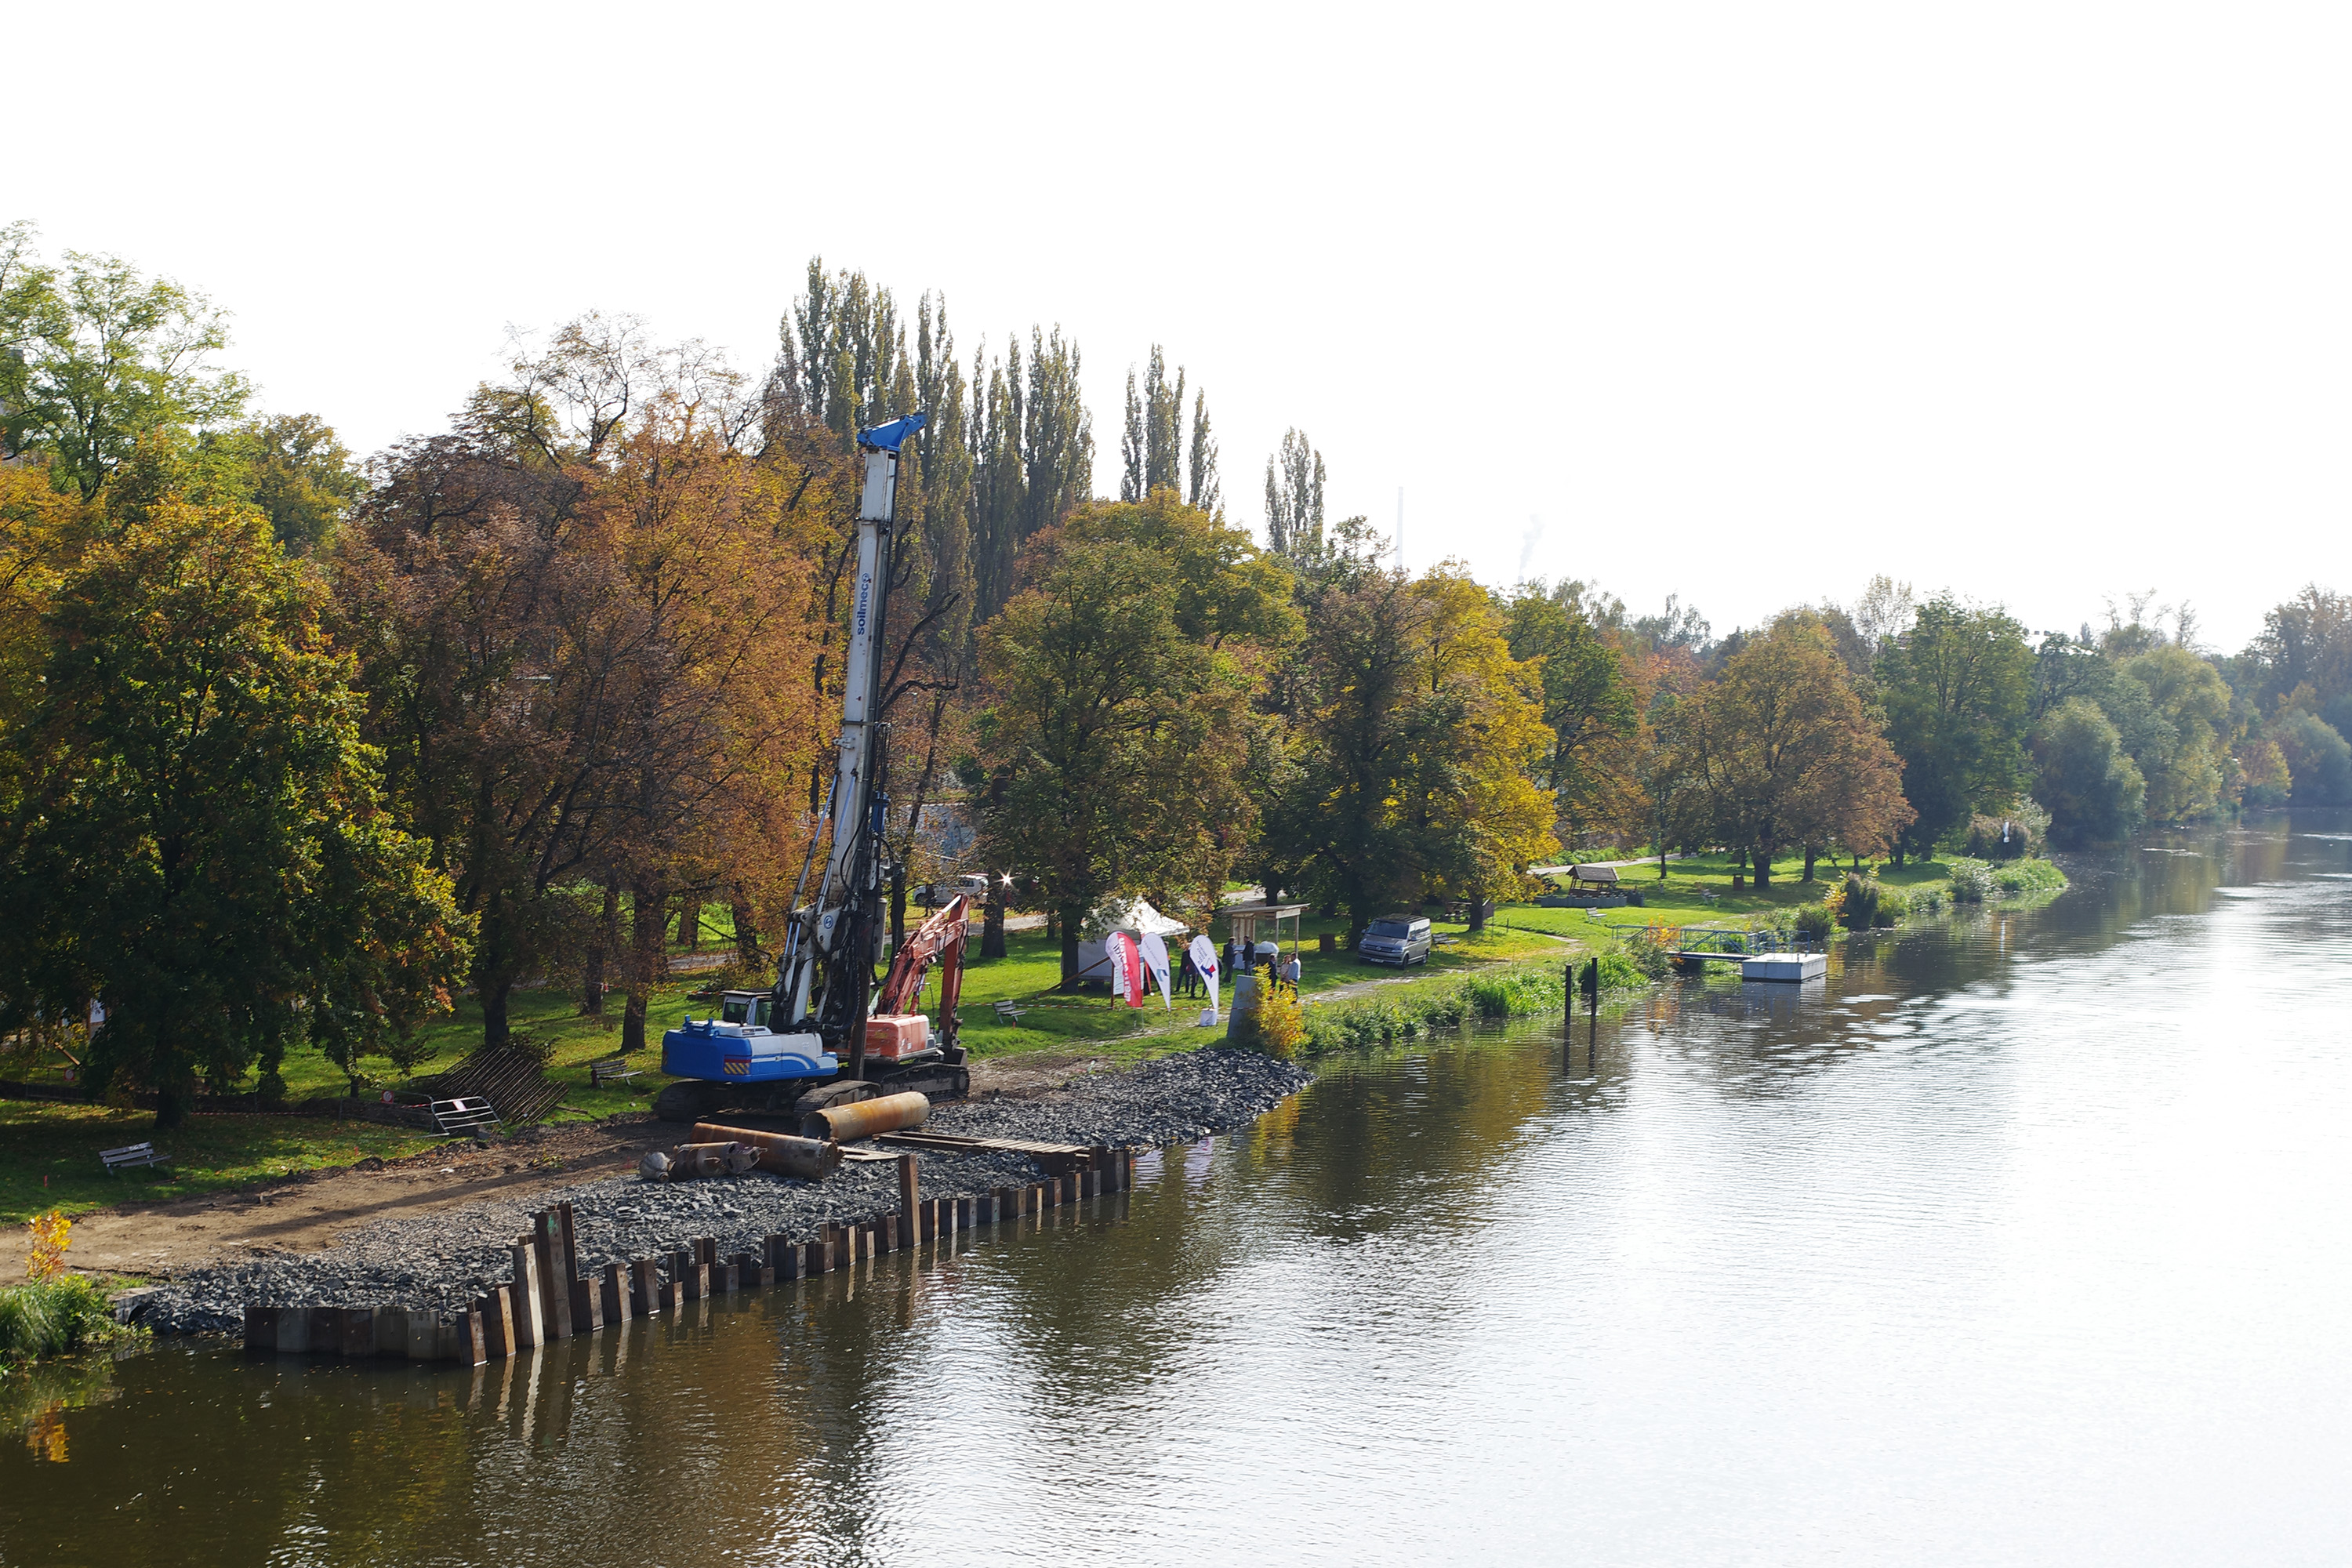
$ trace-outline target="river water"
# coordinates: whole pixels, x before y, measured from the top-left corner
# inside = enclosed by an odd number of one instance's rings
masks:
[[[162,1348],[85,1374],[77,1401],[0,1444],[0,1563],[2346,1563],[2352,1539],[2352,822],[2305,815],[2158,838],[2081,870],[2074,889],[2037,910],[1975,912],[1841,951],[1827,982],[1799,987],[1685,981],[1565,1036],[1558,1020],[1335,1062],[1311,1089],[1244,1134],[1146,1158],[1138,1191],[1068,1220],[727,1302],[477,1371],[247,1361],[238,1352]]]

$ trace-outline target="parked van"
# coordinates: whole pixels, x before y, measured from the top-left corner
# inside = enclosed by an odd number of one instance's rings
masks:
[[[1402,913],[1380,918],[1371,922],[1358,945],[1361,962],[1403,965],[1427,962],[1432,948],[1432,926],[1427,919]]]

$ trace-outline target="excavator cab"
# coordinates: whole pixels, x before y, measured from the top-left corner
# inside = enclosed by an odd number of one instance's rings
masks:
[[[765,1028],[769,1024],[768,1016],[770,998],[767,993],[732,991],[722,994],[719,1021],[730,1024]]]

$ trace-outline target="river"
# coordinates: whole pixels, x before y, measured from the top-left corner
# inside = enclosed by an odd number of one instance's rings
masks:
[[[1137,1190],[1072,1219],[756,1295],[476,1371],[247,1360],[237,1352],[164,1346],[82,1374],[79,1400],[0,1444],[0,1563],[2345,1563],[2352,1539],[2352,818],[2304,814],[2159,837],[2079,869],[2075,888],[2039,909],[1973,911],[1840,951],[1828,980],[1802,987],[1683,981],[1566,1034],[1557,1019],[1332,1062],[1316,1086],[1243,1134],[1146,1158]]]

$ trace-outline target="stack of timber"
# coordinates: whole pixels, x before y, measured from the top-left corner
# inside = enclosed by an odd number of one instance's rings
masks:
[[[1029,1158],[1043,1169],[1058,1175],[1084,1167],[1093,1152],[1084,1146],[908,1131],[877,1135],[873,1142],[890,1147],[913,1151],[954,1153],[982,1152],[1008,1152]]]
[[[529,1125],[543,1120],[564,1097],[566,1087],[547,1082],[541,1060],[527,1051],[506,1046],[478,1049],[448,1071],[419,1083],[436,1100],[475,1096],[488,1100],[507,1126]]]
[[[1039,1182],[997,1187],[984,1194],[920,1198],[917,1153],[899,1152],[899,1208],[859,1221],[826,1223],[818,1237],[803,1242],[771,1234],[758,1249],[719,1257],[714,1237],[697,1237],[664,1257],[610,1263],[585,1276],[580,1268],[572,1207],[568,1202],[541,1211],[512,1249],[513,1276],[455,1314],[397,1307],[246,1307],[244,1344],[250,1352],[357,1358],[379,1357],[476,1365],[646,1317],[677,1312],[683,1304],[841,1269],[855,1264],[1125,1191],[1132,1186],[1135,1150],[956,1139],[952,1147],[1030,1150],[1071,1156],[1066,1167]]]

